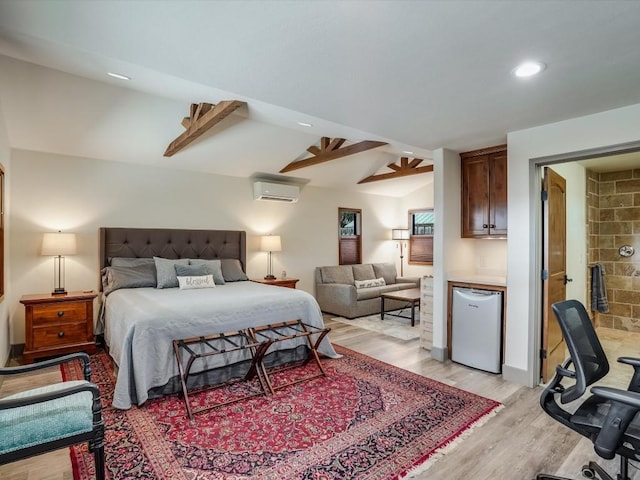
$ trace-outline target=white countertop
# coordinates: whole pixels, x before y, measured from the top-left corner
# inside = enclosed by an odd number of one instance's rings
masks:
[[[466,273],[450,272],[447,277],[448,281],[471,283],[486,285],[501,286],[506,287],[506,276],[481,275],[472,273]]]

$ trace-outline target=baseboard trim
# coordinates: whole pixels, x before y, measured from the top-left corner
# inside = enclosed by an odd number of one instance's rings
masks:
[[[502,376],[504,380],[523,385],[531,387],[530,382],[530,376],[528,371],[516,368],[503,364],[502,367]]]
[[[448,358],[448,350],[446,347],[440,348],[441,347],[432,346],[431,351],[430,349],[431,357],[432,358],[441,362],[445,362]]]

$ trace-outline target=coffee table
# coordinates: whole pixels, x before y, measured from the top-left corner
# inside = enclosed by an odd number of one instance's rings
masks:
[[[411,288],[413,289],[400,290],[381,294],[381,320],[384,320],[385,313],[388,315],[405,318],[410,318],[401,315],[385,312],[385,299],[390,299],[404,301],[411,305],[411,327],[415,326],[415,310],[416,304],[419,308],[420,296],[420,288]]]

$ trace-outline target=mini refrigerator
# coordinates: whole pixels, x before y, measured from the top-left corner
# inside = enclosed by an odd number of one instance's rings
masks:
[[[502,329],[502,292],[471,288],[453,287],[451,346],[452,345],[451,359],[455,362],[493,373],[501,373]]]

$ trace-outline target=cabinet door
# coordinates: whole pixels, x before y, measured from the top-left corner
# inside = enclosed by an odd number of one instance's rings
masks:
[[[462,237],[466,237],[485,236],[489,234],[489,159],[489,155],[483,155],[470,158],[463,159],[462,166]]]
[[[503,236],[507,236],[507,152],[498,152],[490,155],[490,166],[489,189],[490,194],[489,203],[489,226],[491,235]]]

